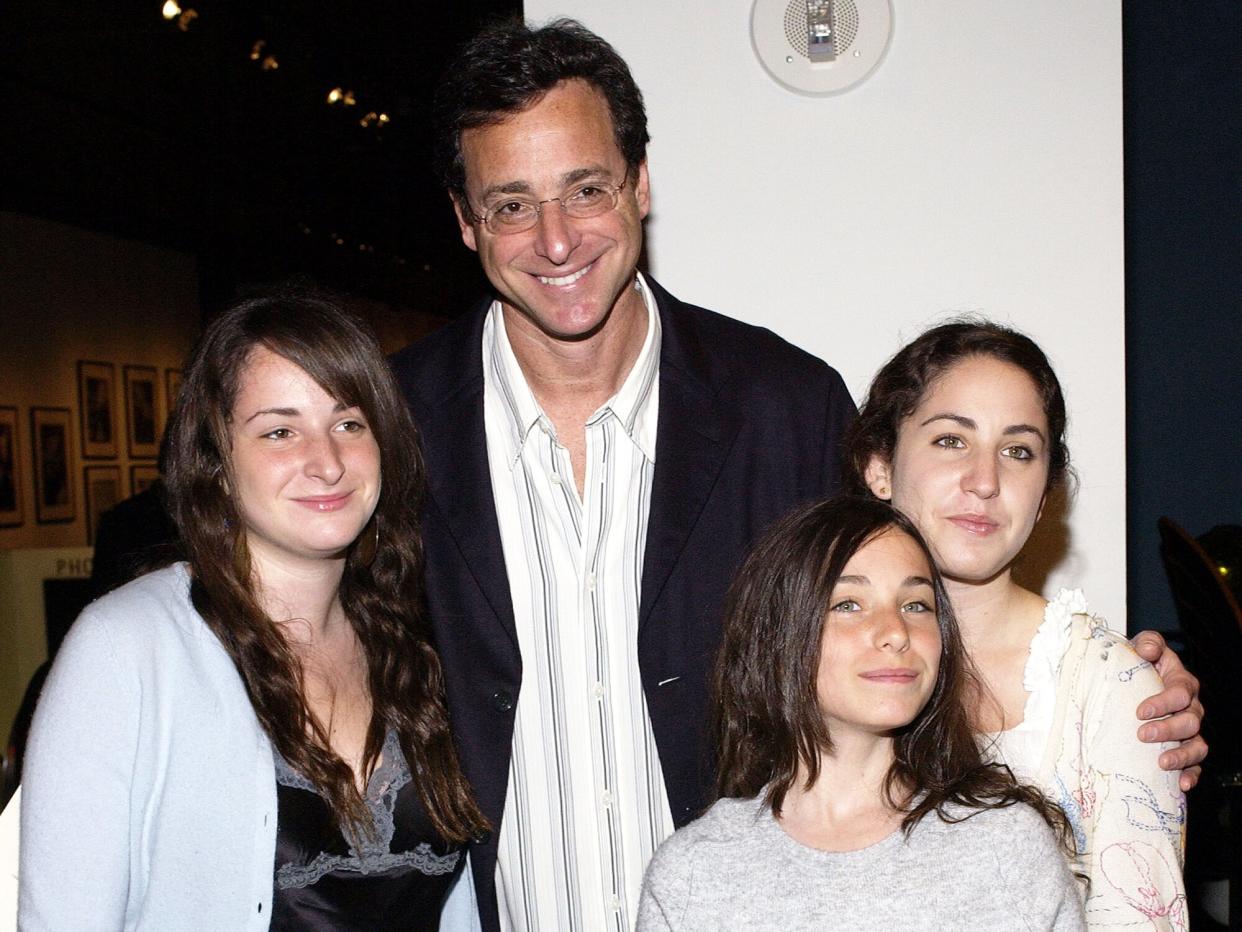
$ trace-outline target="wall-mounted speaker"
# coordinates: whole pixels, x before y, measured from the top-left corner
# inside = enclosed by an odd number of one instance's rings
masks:
[[[812,96],[824,96],[840,93],[855,87],[875,71],[886,53],[892,32],[893,14],[890,0],[755,0],[751,15],[752,45],[763,67],[778,83],[795,92]]]

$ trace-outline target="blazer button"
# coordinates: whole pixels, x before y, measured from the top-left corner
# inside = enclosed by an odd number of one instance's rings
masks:
[[[478,845],[487,845],[490,841],[492,836],[491,832],[485,829],[479,829],[472,837],[473,842]]]
[[[493,694],[491,701],[494,709],[500,713],[508,713],[512,711],[514,707],[514,701],[512,695],[506,691],[502,690]]]

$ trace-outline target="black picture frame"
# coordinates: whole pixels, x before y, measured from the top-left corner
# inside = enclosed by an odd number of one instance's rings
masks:
[[[24,502],[22,478],[18,409],[13,406],[0,406],[0,528],[21,527],[24,523]]]
[[[88,465],[83,468],[83,483],[87,524],[87,544],[93,547],[99,524],[99,519],[105,512],[121,501],[123,497],[121,470],[120,465]]]
[[[151,366],[125,365],[124,370],[126,405],[128,450],[130,458],[143,459],[153,459],[157,457],[160,440],[157,403],[157,369]]]
[[[184,372],[180,369],[166,368],[164,372],[165,394],[165,412],[164,423],[173,416],[180,391]]]
[[[76,498],[73,480],[76,474],[76,465],[72,440],[70,408],[54,407],[31,407],[31,442],[34,477],[36,523],[44,524],[67,523],[76,520]]]
[[[81,437],[80,451],[83,459],[115,459],[119,452],[119,436],[118,399],[115,364],[91,360],[80,360],[77,364],[78,393]]]

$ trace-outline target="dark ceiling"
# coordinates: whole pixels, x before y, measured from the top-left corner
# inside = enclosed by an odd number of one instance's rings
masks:
[[[218,304],[246,284],[298,275],[377,299],[448,314],[464,294],[481,287],[477,264],[460,243],[449,208],[428,167],[427,118],[433,84],[455,46],[491,17],[520,12],[520,0],[456,0],[446,3],[388,0],[355,5],[309,0],[179,0],[185,17],[164,18],[161,0],[118,3],[12,0],[0,8],[0,115],[5,132],[0,154],[0,207],[195,253],[199,258],[205,306]],[[353,92],[354,106],[327,103],[332,88]]]

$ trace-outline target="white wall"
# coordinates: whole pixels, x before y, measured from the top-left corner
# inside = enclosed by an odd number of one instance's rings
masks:
[[[679,297],[767,326],[836,366],[858,398],[878,365],[904,341],[949,312],[976,311],[1020,327],[1044,346],[1064,383],[1071,410],[1071,450],[1082,481],[1066,530],[1053,521],[1039,533],[1054,546],[1068,534],[1068,553],[1048,578],[1045,590],[1072,583],[1086,588],[1094,608],[1125,628],[1125,582],[1121,15],[1119,2],[1052,0],[1035,4],[1001,0],[894,0],[894,34],[886,59],[867,81],[840,97],[806,98],[785,91],[765,74],[749,46],[750,0],[525,0],[529,20],[572,15],[613,43],[629,63],[646,98],[653,142],[648,153],[654,200],[648,232],[652,271]],[[1042,569],[1035,558],[1028,572],[1037,579]]]

